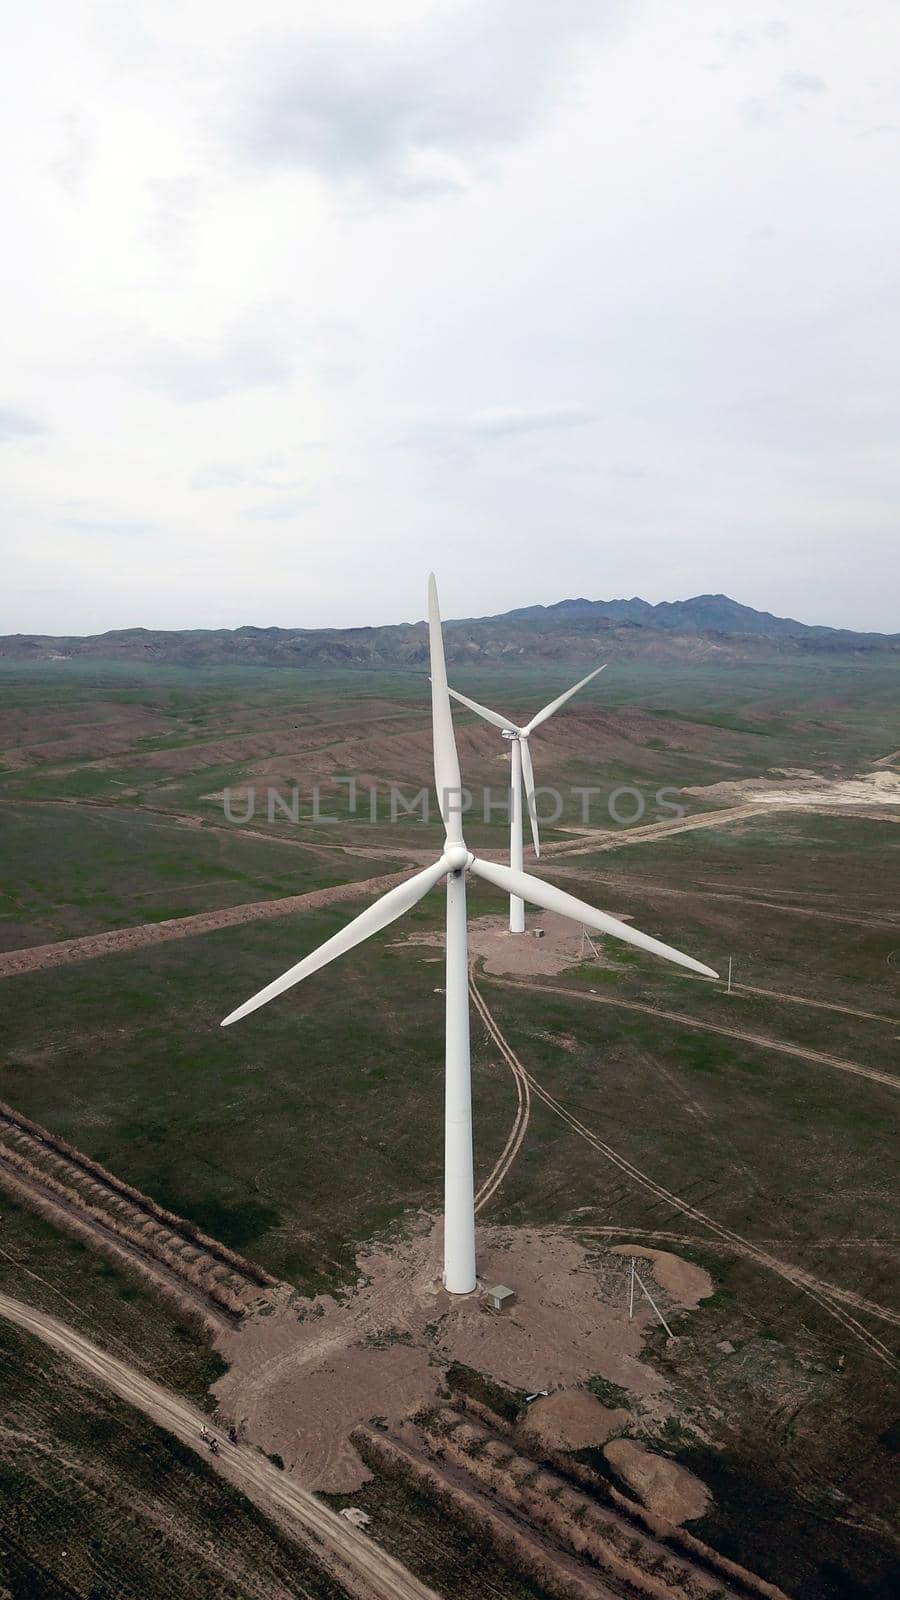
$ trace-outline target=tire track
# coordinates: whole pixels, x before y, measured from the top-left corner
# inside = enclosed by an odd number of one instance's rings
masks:
[[[482,999],[470,974],[469,993],[488,1032],[512,1072],[517,1094],[517,1110],[507,1141],[494,1167],[475,1195],[475,1208],[476,1214],[495,1196],[513,1164],[524,1140],[530,1118],[531,1104],[531,1090],[526,1073],[507,1043]]]
[[[893,1351],[853,1316],[850,1307],[895,1325],[900,1325],[900,1315],[867,1300],[855,1293],[817,1279],[804,1269],[782,1261],[744,1238],[654,1180],[609,1146],[551,1095],[519,1062],[534,1094],[581,1138],[631,1180],[668,1206],[699,1224],[733,1249],[734,1253],[765,1267],[811,1299],[837,1321],[879,1360],[893,1369],[896,1365]],[[510,982],[509,987],[522,987]]]
[[[900,1091],[900,1076],[871,1069],[835,1056],[768,1037],[642,1003],[599,994],[587,993],[581,990],[529,981],[528,985],[492,974],[491,981],[512,988],[525,988],[594,1004],[606,1005],[653,1016],[693,1029],[711,1033],[820,1065],[825,1065],[875,1082]]]
[[[894,1027],[900,1026],[900,1018],[877,1013],[780,991],[734,982],[731,991],[787,1003],[841,1014]]]
[[[897,932],[897,918],[868,916],[835,911],[822,907],[809,907],[753,898],[747,895],[729,891],[709,889],[686,889],[649,880],[643,880],[638,884],[608,875],[603,880],[606,888],[627,888],[632,891],[637,890],[648,897],[659,896],[665,898],[693,900],[716,900],[736,903],[741,906],[751,906],[818,920],[861,927],[883,932]],[[581,876],[576,869],[557,868],[555,875],[566,879]]]
[[[372,1540],[352,1526],[249,1447],[228,1445],[214,1457],[202,1442],[200,1432],[208,1420],[200,1411],[49,1315],[0,1293],[0,1315],[43,1341],[160,1426],[168,1429],[211,1467],[235,1485],[267,1515],[275,1520],[352,1592],[372,1600],[439,1600],[438,1596]]]

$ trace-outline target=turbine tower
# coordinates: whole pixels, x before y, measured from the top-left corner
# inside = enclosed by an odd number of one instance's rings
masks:
[[[522,796],[523,780],[536,858],[540,858],[540,846],[534,789],[534,776],[529,745],[530,734],[605,668],[605,663],[593,671],[536,714],[526,726],[520,727],[508,719],[451,688],[447,691],[456,700],[502,731],[502,736],[511,743],[510,868],[519,871],[523,868],[522,811]],[[511,894],[509,929],[512,934],[525,932],[524,901],[521,896]]]
[[[461,826],[462,788],[449,699],[436,585],[432,574],[428,583],[434,771],[439,806],[447,835],[440,859],[387,893],[326,942],[227,1016],[221,1026],[236,1022],[395,921],[425,896],[442,878],[446,878],[446,950],[444,1248],[443,1282],[452,1294],[468,1294],[476,1288],[475,1231],[469,1021],[466,876],[469,872],[501,889],[657,955],[709,978],[718,977],[712,969],[526,873],[475,858],[465,845]]]

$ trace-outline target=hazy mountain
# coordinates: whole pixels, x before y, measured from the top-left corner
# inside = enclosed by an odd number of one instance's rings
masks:
[[[537,605],[490,617],[451,620],[447,624],[447,656],[455,663],[536,657],[564,660],[594,660],[600,651],[608,657],[693,661],[716,659],[727,661],[813,653],[870,654],[900,653],[900,637],[810,625],[755,610],[719,593],[653,605],[639,598],[609,600],[567,599],[548,606]],[[0,638],[0,659],[22,662],[79,658],[203,665],[234,664],[287,666],[324,665],[383,666],[423,666],[427,661],[427,642],[424,623],[350,629],[293,629],[246,626],[237,629],[164,631],[135,628],[82,637],[15,635]]]

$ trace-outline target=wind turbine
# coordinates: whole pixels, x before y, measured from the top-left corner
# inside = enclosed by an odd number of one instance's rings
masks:
[[[529,746],[530,734],[604,669],[605,663],[593,671],[537,713],[525,727],[520,727],[508,719],[451,688],[447,691],[456,700],[502,731],[502,735],[511,744],[510,868],[521,872],[523,865],[522,819],[522,793],[523,779],[536,858],[541,856],[534,790],[534,775]],[[510,895],[510,933],[523,933],[525,929],[524,900],[518,895]]]
[[[701,963],[591,907],[563,891],[523,872],[476,858],[466,847],[461,827],[462,788],[448,692],[436,583],[432,574],[428,590],[432,699],[434,775],[439,805],[446,832],[443,851],[438,860],[380,898],[329,940],[227,1016],[221,1026],[236,1022],[390,924],[421,900],[442,878],[446,878],[446,966],[444,1242],[443,1284],[453,1294],[468,1294],[476,1288],[466,892],[467,872],[502,889],[657,955],[704,976],[716,978],[717,974]]]

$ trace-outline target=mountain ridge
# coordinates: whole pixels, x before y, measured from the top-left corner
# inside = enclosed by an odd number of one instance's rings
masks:
[[[446,621],[448,659],[456,663],[514,659],[528,655],[561,660],[589,659],[600,650],[612,657],[644,657],[660,660],[744,660],[814,652],[867,655],[900,653],[900,634],[869,633],[805,623],[748,607],[724,594],[705,594],[678,601],[647,602],[638,596],[604,601],[582,597],[514,609],[502,614]],[[245,624],[238,628],[169,630],[136,627],[83,636],[18,634],[0,637],[0,660],[17,662],[77,659],[152,661],[172,665],[351,666],[425,666],[428,655],[424,622],[350,628],[281,628]]]

